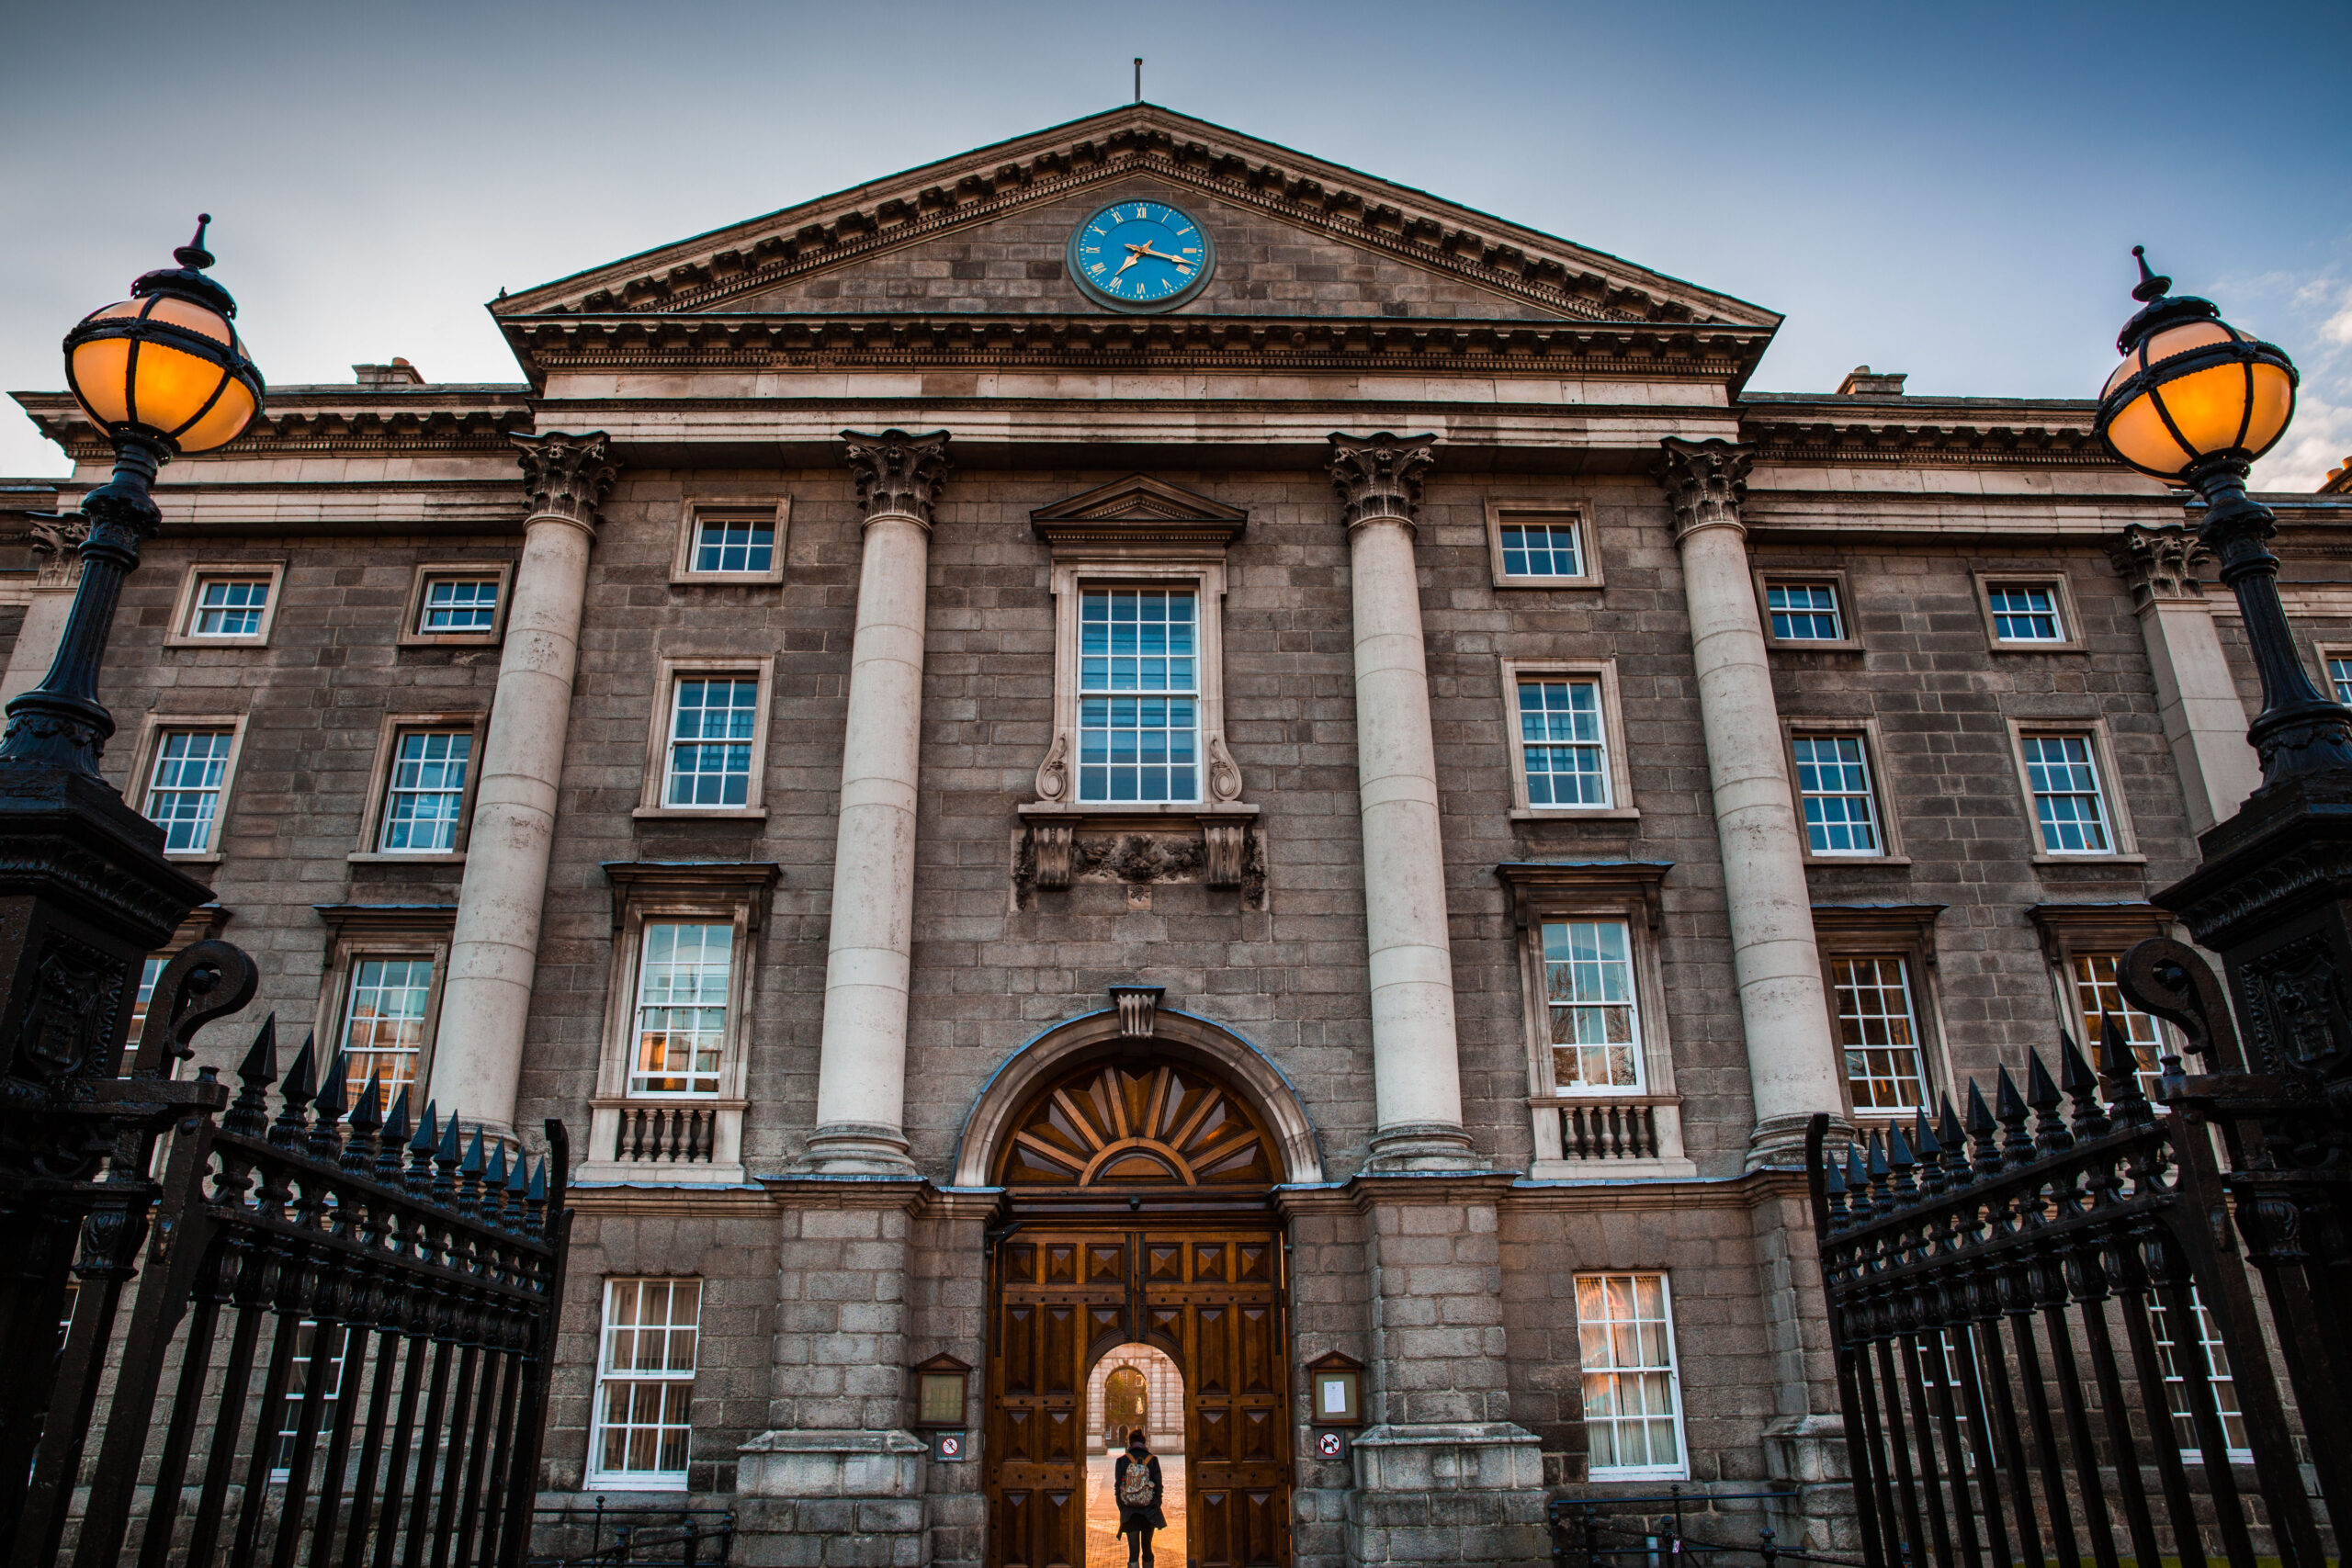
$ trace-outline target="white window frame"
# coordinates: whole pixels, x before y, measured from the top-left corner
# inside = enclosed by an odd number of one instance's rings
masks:
[[[1876,718],[1823,718],[1784,716],[1781,721],[1784,743],[1783,759],[1803,837],[1802,856],[1808,863],[1909,865],[1902,845],[1900,822],[1894,810],[1894,794],[1886,787],[1883,735]],[[1859,743],[1871,795],[1871,807],[1880,842],[1879,850],[1870,852],[1817,850],[1813,845],[1796,749],[1799,739],[1851,739]]]
[[[781,871],[774,863],[610,863],[604,867],[612,887],[613,917],[605,1015],[596,1090],[591,1101],[590,1136],[578,1180],[673,1184],[739,1184],[746,1179],[741,1153],[741,1122],[745,1109],[761,932]],[[636,1055],[638,986],[648,924],[719,924],[731,926],[726,1027],[720,1052],[718,1094],[633,1094],[630,1086]],[[650,1163],[617,1159],[614,1153],[625,1118],[640,1109],[669,1106],[707,1110],[716,1116],[710,1160]]]
[[[672,585],[763,586],[782,583],[786,571],[791,503],[790,496],[779,498],[688,498],[682,504],[670,575]],[[698,570],[695,565],[696,547],[702,521],[748,521],[770,523],[775,534],[771,567],[758,571],[721,571]]]
[[[2078,652],[2086,650],[2082,620],[2066,574],[2062,570],[2030,570],[2019,571],[1979,571],[1973,573],[1975,596],[1990,649],[1996,652]],[[2061,636],[2054,639],[2020,639],[2002,637],[1990,597],[1994,590],[2048,589]]]
[[[1093,815],[1155,814],[1196,815],[1238,798],[1242,779],[1225,742],[1222,659],[1222,604],[1227,587],[1222,558],[1216,561],[1106,563],[1101,566],[1057,561],[1051,573],[1051,590],[1056,599],[1055,738],[1038,772],[1039,798],[1073,812]],[[1195,607],[1196,794],[1189,802],[1091,801],[1080,799],[1082,607],[1086,592],[1122,589],[1192,593]]]
[[[267,647],[284,591],[285,562],[278,561],[194,563],[186,570],[179,587],[169,634],[164,646],[181,649],[213,648],[255,649]],[[267,592],[254,633],[232,636],[201,635],[195,630],[204,584],[225,580],[265,582]]]
[[[2198,1321],[2198,1341],[2224,1433],[2224,1455],[2232,1464],[2252,1464],[2254,1457],[2250,1444],[2239,1446],[2227,1443],[2229,1427],[2233,1416],[2241,1431],[2247,1429],[2245,1407],[2238,1392],[2234,1367],[2226,1374],[2215,1371],[2213,1350],[2228,1350],[2216,1325],[2210,1338],[2205,1332],[2212,1321],[2211,1311],[2192,1284],[2190,1288],[2191,1308]],[[2150,1292],[2150,1330],[2161,1367],[2171,1364],[2179,1352],[2181,1343],[2171,1335],[2172,1316],[2166,1292]],[[2182,1422],[2189,1423],[2194,1437],[2194,1412],[2174,1406],[2174,1390],[2177,1388],[2186,1405],[2188,1380],[2183,1372],[2163,1371],[2161,1380],[2165,1391],[2166,1419],[2177,1442]],[[2192,1441],[2177,1450],[2184,1463],[2203,1464],[2204,1455],[2201,1444]]]
[[[2062,902],[2036,905],[2026,912],[2038,931],[2053,987],[2062,1026],[2078,1043],[2095,1066],[2098,1062],[2099,1034],[2085,1010],[2077,964],[2084,960],[2117,960],[2135,943],[2149,937],[2171,937],[2176,931],[2170,915],[2152,905],[2077,904]],[[2179,1050],[2179,1044],[2171,1026],[2147,1013],[2133,1013],[2133,1019],[2153,1025],[2153,1043],[2157,1055]],[[2139,1076],[2144,1091],[2161,1109],[2154,1086],[2157,1070],[2154,1066]]]
[[[1858,1052],[1893,1054],[1904,1048],[1895,1044],[1849,1044],[1843,1038],[1842,987],[1838,978],[1840,966],[1872,964],[1873,992],[1886,992],[1884,966],[1892,964],[1903,1010],[1901,1021],[1910,1035],[1908,1049],[1915,1060],[1917,1101],[1902,1105],[1861,1105],[1857,1097],[1858,1084],[1849,1063],[1843,1066],[1844,1087],[1851,1114],[1858,1119],[1905,1119],[1919,1111],[1935,1110],[1937,1089],[1927,1043],[1915,964],[1906,953],[1826,953],[1823,960],[1831,971],[1829,1003],[1837,1049],[1842,1057]],[[1875,1015],[1883,1021],[1894,1016],[1882,1012]],[[1888,1083],[1899,1083],[1899,1077],[1890,1077]]]
[[[765,819],[764,782],[771,711],[773,706],[774,655],[753,658],[662,657],[658,662],[652,698],[644,782],[635,818]],[[756,681],[754,726],[750,743],[750,766],[744,805],[676,806],[668,804],[673,729],[681,682],[715,679]]]
[[[358,846],[345,858],[354,863],[456,866],[464,863],[486,738],[487,715],[479,713],[413,713],[387,715],[380,723]],[[420,732],[464,732],[470,735],[470,752],[453,846],[447,851],[390,851],[381,847],[392,795],[392,781],[403,736]]]
[[[218,863],[222,858],[221,845],[226,819],[236,785],[247,716],[216,714],[181,715],[151,713],[143,717],[139,739],[133,749],[133,767],[127,778],[130,787],[124,792],[126,800],[144,817],[153,786],[156,764],[167,735],[190,731],[227,731],[232,736],[206,841],[201,848],[164,851],[168,859],[183,863]]]
[[[352,1010],[361,964],[370,961],[422,961],[431,964],[431,979],[411,1085],[411,1115],[421,1114],[435,1054],[441,1007],[447,979],[449,950],[456,913],[454,905],[413,905],[392,906],[336,905],[319,910],[330,930],[314,1021],[314,1038],[340,1048]]]
[[[2092,718],[2012,718],[2007,721],[2011,757],[2025,811],[2025,826],[2030,837],[2032,863],[2039,865],[2092,863],[2143,863],[2116,762],[2109,729],[2104,720]],[[2028,737],[2083,737],[2088,741],[2088,754],[2111,842],[2106,851],[2053,851],[2048,847],[2039,811],[2039,804],[2023,745]]]
[[[1557,1097],[1605,1098],[1645,1094],[1649,1089],[1641,979],[1635,921],[1621,916],[1600,914],[1582,916],[1551,915],[1533,924],[1536,963],[1544,986],[1539,1000],[1544,1028],[1544,1058],[1550,1068],[1549,1092]],[[1631,1012],[1633,1082],[1628,1084],[1560,1083],[1558,1055],[1564,1049],[1582,1054],[1595,1048],[1573,1042],[1564,1043],[1554,1038],[1553,1014],[1562,1004],[1554,997],[1550,981],[1554,964],[1548,933],[1556,927],[1571,933],[1576,928],[1615,929],[1623,932],[1627,994],[1622,1002],[1598,1000],[1566,1003],[1571,1010],[1624,1005]]]
[[[451,647],[488,647],[502,642],[512,597],[513,562],[503,560],[426,562],[416,567],[399,640],[402,646]],[[423,625],[433,583],[454,580],[495,581],[498,593],[489,630],[429,630]]]
[[[1508,890],[1521,966],[1522,1014],[1534,1158],[1530,1176],[1536,1179],[1696,1176],[1696,1168],[1684,1152],[1664,969],[1661,884],[1669,867],[1652,862],[1510,862],[1497,868]],[[1622,921],[1630,940],[1639,1061],[1635,1087],[1599,1086],[1560,1089],[1550,1043],[1550,1007],[1543,941],[1544,924]],[[1655,1151],[1645,1157],[1601,1161],[1569,1157],[1561,1119],[1577,1108],[1614,1104],[1646,1111],[1655,1137]]]
[[[1865,959],[1901,959],[1920,1074],[1922,1103],[1932,1113],[1939,1097],[1953,1083],[1941,1014],[1937,930],[1942,905],[1815,904],[1812,910],[1833,1045],[1840,1065],[1839,1083],[1849,1116],[1861,1122],[1908,1121],[1913,1108],[1856,1107],[1850,1080],[1845,1070],[1845,1051],[1838,998],[1837,964]]]
[[[1545,589],[1600,590],[1605,584],[1592,506],[1581,501],[1489,498],[1486,501],[1485,513],[1493,586],[1497,589]],[[1508,569],[1502,535],[1504,527],[1530,525],[1566,526],[1574,530],[1579,571],[1573,574],[1511,573]]]
[[[2340,641],[2317,640],[2311,645],[2315,669],[2314,673],[2322,692],[2340,702],[2344,701],[2343,687],[2336,680],[2332,666],[2339,661],[2352,667],[2352,645]]]
[[[1863,647],[1855,617],[1854,602],[1849,575],[1843,569],[1800,567],[1758,569],[1754,575],[1759,624],[1768,648],[1795,651],[1860,651]],[[1833,593],[1841,637],[1836,639],[1781,638],[1774,634],[1770,595],[1772,589],[1802,585],[1828,587]]]
[[[594,1369],[584,1489],[677,1492],[686,1490],[692,1458],[694,1385],[698,1374],[704,1316],[708,1303],[709,1281],[698,1276],[609,1276],[604,1282]],[[683,1371],[608,1371],[608,1363],[617,1327],[614,1321],[615,1287],[638,1288],[649,1283],[674,1286],[690,1281],[697,1287],[695,1320],[695,1367]],[[685,1385],[685,1463],[674,1471],[606,1470],[602,1463],[608,1424],[605,1418],[607,1384],[616,1382]]]
[[[1669,1465],[1600,1465],[1592,1463],[1590,1436],[1595,1421],[1617,1421],[1623,1417],[1596,1417],[1588,1407],[1583,1414],[1587,1438],[1587,1481],[1684,1480],[1690,1472],[1684,1391],[1680,1386],[1679,1348],[1676,1340],[1669,1270],[1660,1269],[1582,1269],[1572,1277],[1577,1298],[1579,1391],[1586,1378],[1611,1375],[1626,1370],[1637,1374],[1664,1371],[1673,1404],[1672,1422],[1677,1453],[1676,1461]],[[1604,1368],[1595,1371],[1585,1367],[1583,1288],[1588,1280],[1600,1281],[1605,1296],[1609,1280],[1656,1280],[1658,1286],[1667,1362],[1663,1368],[1643,1367],[1630,1369]]]
[[[739,1034],[735,979],[740,966],[739,931],[733,919],[681,917],[648,919],[640,922],[638,932],[638,963],[630,982],[629,1020],[632,1045],[623,1095],[632,1100],[713,1101],[719,1098],[726,1079],[728,1049]],[[641,1086],[639,1055],[646,1034],[644,1017],[649,1006],[664,1005],[672,1010],[691,1010],[709,1005],[702,1000],[684,1008],[650,1002],[646,996],[647,969],[654,955],[654,931],[726,932],[726,974],[722,981],[721,1018],[713,1054],[718,1059],[707,1075],[688,1069],[658,1075],[664,1077],[709,1078],[708,1088],[662,1089]],[[698,945],[707,957],[710,938],[700,936]]]
[[[1512,820],[1561,818],[1638,821],[1615,660],[1526,660],[1506,658],[1500,660],[1512,795]],[[1521,726],[1521,681],[1556,678],[1597,681],[1603,731],[1604,772],[1610,794],[1608,803],[1597,806],[1532,805],[1530,795]]]
[[[1080,613],[1076,687],[1078,716],[1070,769],[1072,802],[1080,807],[1098,811],[1193,807],[1208,797],[1208,759],[1202,737],[1204,727],[1201,691],[1204,662],[1199,646],[1204,638],[1201,595],[1194,588],[1182,584],[1141,584],[1109,581],[1080,581],[1075,588]],[[1193,705],[1193,793],[1159,800],[1143,799],[1090,798],[1085,795],[1087,730],[1083,712],[1089,698],[1114,703],[1123,698],[1136,700],[1188,701]],[[1193,606],[1193,682],[1189,686],[1123,691],[1112,686],[1091,688],[1085,683],[1084,609],[1087,599],[1097,594],[1107,596],[1114,611],[1110,624],[1116,626],[1115,604],[1121,593],[1162,595],[1189,600]],[[1171,737],[1181,732],[1171,726],[1164,731]]]

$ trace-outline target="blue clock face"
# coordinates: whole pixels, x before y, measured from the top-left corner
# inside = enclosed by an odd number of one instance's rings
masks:
[[[1115,310],[1150,311],[1174,308],[1198,293],[1215,266],[1215,249],[1206,231],[1187,213],[1163,203],[1146,199],[1125,201],[1106,207],[1085,220],[1071,236],[1068,248],[1069,272],[1086,294]]]

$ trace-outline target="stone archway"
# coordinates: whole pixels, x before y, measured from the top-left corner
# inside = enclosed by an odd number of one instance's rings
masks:
[[[965,1120],[956,1157],[955,1185],[970,1188],[990,1184],[1014,1120],[1046,1083],[1091,1062],[1145,1060],[1204,1071],[1229,1086],[1267,1134],[1272,1184],[1314,1185],[1323,1181],[1319,1140],[1297,1092],[1283,1072],[1242,1035],[1207,1018],[1158,1006],[1158,988],[1117,986],[1111,1008],[1059,1022],[1020,1046],[983,1085]]]
[[[1168,1356],[1182,1378],[1185,1540],[1165,1542],[1169,1556],[1206,1568],[1284,1568],[1290,1559],[1289,1357],[1283,1312],[1283,1238],[1272,1191],[1295,1169],[1254,1095],[1203,1060],[1207,1050],[1116,1034],[1114,1026],[1054,1053],[1049,1070],[1023,1074],[999,1110],[985,1093],[975,1122],[991,1132],[978,1177],[1005,1190],[1004,1221],[990,1261],[985,1470],[991,1568],[1042,1568],[1084,1562],[1089,1373],[1108,1350],[1146,1345]]]

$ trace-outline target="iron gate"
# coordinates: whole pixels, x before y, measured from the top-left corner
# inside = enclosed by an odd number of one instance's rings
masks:
[[[2128,1000],[2178,1025],[2203,1073],[2167,1055],[2151,1074],[2108,1020],[2098,1074],[2063,1034],[2056,1074],[2030,1052],[2019,1081],[2004,1066],[1990,1100],[1971,1083],[1964,1117],[1949,1102],[1839,1150],[1825,1147],[1829,1119],[1815,1117],[1806,1158],[1863,1551],[1872,1565],[2163,1562],[2324,1567],[2331,1559],[2304,1476],[2308,1465],[2332,1523],[2352,1522],[2344,1299],[2346,1124],[2328,1084],[2313,1072],[2246,1073],[2217,980],[2188,946],[2154,939],[2127,953],[2120,976]]]
[[[0,1234],[9,1269],[0,1292],[0,1341],[12,1373],[0,1385],[0,1533],[13,1567],[210,1564],[371,1568],[521,1563],[527,1549],[567,1235],[565,1127],[547,1122],[548,1155],[534,1165],[429,1107],[413,1122],[405,1087],[386,1102],[380,1079],[354,1083],[340,1052],[321,1066],[307,1040],[281,1077],[273,1019],[261,1027],[231,1095],[208,1066],[187,1081],[167,1076],[198,1026],[243,1007],[255,987],[252,960],[224,942],[190,947],[164,971],[138,1051],[121,1078],[84,1080],[48,1124],[52,1148],[2,1195]]]

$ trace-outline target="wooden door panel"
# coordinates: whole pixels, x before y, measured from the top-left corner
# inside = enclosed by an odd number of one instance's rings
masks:
[[[1275,1314],[1271,1304],[1242,1304],[1236,1307],[1233,1343],[1235,1364],[1231,1371],[1231,1383],[1237,1392],[1246,1395],[1271,1395],[1275,1392],[1272,1368],[1280,1349],[1275,1344]]]
[[[1233,1561],[1240,1568],[1281,1568],[1287,1560],[1288,1522],[1287,1488],[1254,1487],[1235,1492],[1228,1510],[1235,1537]]]
[[[1196,1396],[1204,1399],[1226,1397],[1233,1392],[1231,1329],[1233,1312],[1224,1305],[1199,1305],[1195,1309],[1195,1342],[1197,1348],[1194,1370],[1197,1381]]]
[[[1241,1409],[1236,1413],[1232,1458],[1246,1464],[1272,1464],[1277,1462],[1276,1437],[1277,1412],[1270,1408]]]
[[[1079,1344],[1078,1326],[1079,1310],[1075,1305],[1054,1303],[1046,1305],[1042,1314],[1042,1343],[1039,1353],[1042,1392],[1049,1395],[1075,1395],[1080,1372],[1077,1365]]]

